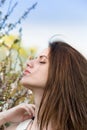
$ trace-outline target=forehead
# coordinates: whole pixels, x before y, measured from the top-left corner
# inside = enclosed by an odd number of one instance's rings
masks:
[[[40,55],[44,55],[48,57],[49,52],[49,48],[45,48],[40,54]]]

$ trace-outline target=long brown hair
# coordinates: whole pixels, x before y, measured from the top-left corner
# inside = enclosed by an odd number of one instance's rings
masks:
[[[43,130],[44,125],[47,128],[50,121],[54,130],[87,130],[87,61],[85,57],[81,55],[78,51],[66,43],[61,41],[56,41],[54,42],[49,44],[50,51],[49,56],[49,64],[50,62],[49,69],[48,78],[46,86],[44,92],[42,100],[40,106],[38,114],[38,118],[40,125],[40,130]]]

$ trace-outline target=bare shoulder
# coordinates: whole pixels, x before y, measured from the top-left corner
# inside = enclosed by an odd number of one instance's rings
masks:
[[[6,128],[3,129],[5,130],[16,130],[16,129],[18,125],[18,122],[17,124],[13,124],[10,126]]]

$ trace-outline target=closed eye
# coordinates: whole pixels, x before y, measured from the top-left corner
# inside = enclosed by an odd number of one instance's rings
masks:
[[[44,64],[47,62],[43,61],[38,62]]]

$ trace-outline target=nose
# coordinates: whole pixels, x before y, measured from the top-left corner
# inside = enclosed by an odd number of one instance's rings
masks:
[[[34,60],[28,60],[27,65],[27,67],[33,68],[34,64]]]

